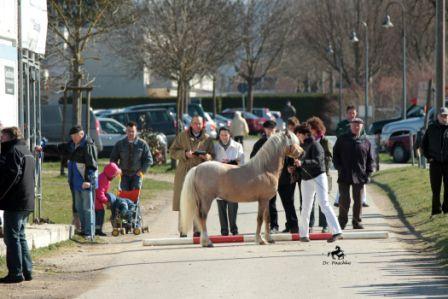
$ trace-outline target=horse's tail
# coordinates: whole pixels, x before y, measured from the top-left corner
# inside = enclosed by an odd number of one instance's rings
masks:
[[[180,232],[185,235],[190,230],[193,223],[194,215],[196,208],[197,208],[198,198],[197,192],[194,183],[195,175],[196,171],[196,167],[189,170],[185,178],[181,192],[180,203]]]

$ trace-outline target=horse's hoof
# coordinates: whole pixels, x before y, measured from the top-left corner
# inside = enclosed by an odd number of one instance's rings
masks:
[[[269,239],[268,242],[270,244],[275,244],[275,241],[273,239]]]
[[[213,243],[208,243],[206,244],[202,244],[202,247],[206,248],[210,248],[214,247]]]
[[[258,245],[267,245],[267,242],[265,240],[261,239],[259,240],[257,240],[256,243]]]

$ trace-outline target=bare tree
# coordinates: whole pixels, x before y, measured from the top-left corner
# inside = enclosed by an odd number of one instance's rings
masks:
[[[177,107],[179,124],[182,124],[182,115],[186,108],[191,81],[195,78],[200,78],[213,72],[234,52],[237,44],[234,29],[237,24],[236,14],[238,2],[226,0],[150,0],[136,4],[136,8],[139,13],[138,21],[133,25],[122,30],[117,42],[125,47],[114,46],[121,55],[131,62],[132,66],[140,70],[146,67],[159,76],[177,82]]]
[[[249,0],[241,2],[239,15],[240,23],[238,31],[240,35],[241,46],[235,68],[241,78],[247,83],[248,97],[247,110],[252,111],[254,99],[253,94],[254,85],[266,75],[267,73],[280,64],[283,52],[293,29],[295,21],[294,10],[291,9],[292,1],[284,0]]]
[[[98,0],[94,1],[72,0],[48,0],[49,28],[55,38],[55,43],[62,43],[64,47],[55,46],[53,55],[59,55],[59,57],[66,61],[69,66],[70,78],[70,85],[80,88],[83,84],[83,68],[84,60],[83,53],[86,49],[88,45],[95,37],[103,35],[132,21],[133,16],[129,14],[129,7],[132,1],[130,0]],[[75,124],[81,124],[81,113],[80,92],[75,89],[73,95],[73,105],[75,120]]]

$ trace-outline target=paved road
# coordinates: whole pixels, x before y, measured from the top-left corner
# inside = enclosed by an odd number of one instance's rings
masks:
[[[273,245],[261,246],[250,244],[215,244],[215,248],[202,248],[197,245],[162,247],[143,247],[140,242],[130,243],[127,249],[117,253],[114,263],[106,266],[99,281],[94,288],[83,294],[80,298],[266,298],[356,298],[373,297],[426,298],[431,297],[448,298],[448,276],[441,274],[432,256],[421,252],[410,245],[415,243],[414,237],[396,221],[396,214],[381,212],[380,207],[385,206],[386,198],[370,187],[368,191],[371,207],[364,210],[364,223],[367,230],[388,230],[391,238],[384,240],[343,240],[338,243],[346,253],[345,263],[335,264],[327,254],[335,247],[323,241],[314,241],[309,243],[289,242],[279,242]],[[152,219],[151,233],[145,237],[177,237],[177,215],[171,211],[171,206],[169,202],[156,219]],[[240,233],[253,233],[255,229],[256,204],[240,204],[238,220]],[[219,228],[216,205],[214,205],[209,218],[209,229],[212,234],[218,234]],[[284,224],[284,214],[278,202],[280,225]]]

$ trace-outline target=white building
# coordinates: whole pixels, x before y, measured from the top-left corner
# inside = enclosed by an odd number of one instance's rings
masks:
[[[94,80],[94,88],[92,92],[92,97],[142,97],[146,96],[169,97],[173,97],[177,96],[177,83],[157,76],[146,69],[134,70],[127,66],[127,62],[114,52],[109,46],[107,42],[96,41],[84,55],[86,57],[85,70],[88,75],[87,81]],[[211,96],[213,85],[211,78],[193,79],[191,85],[190,97]]]

